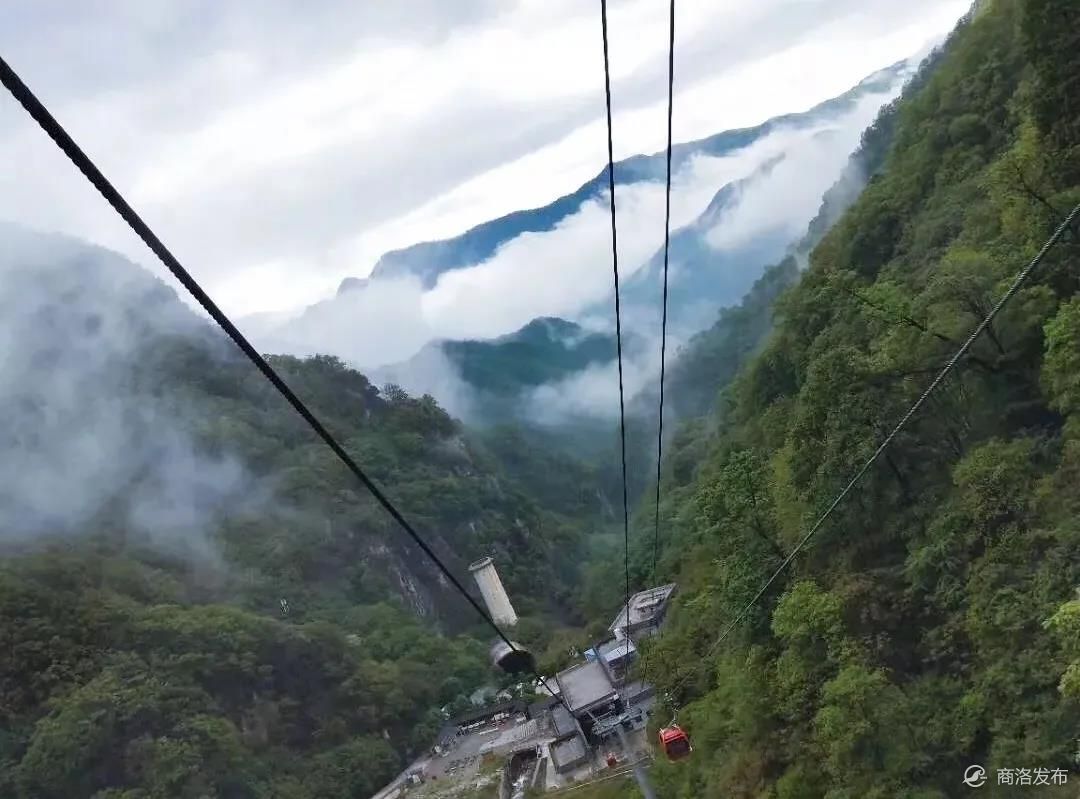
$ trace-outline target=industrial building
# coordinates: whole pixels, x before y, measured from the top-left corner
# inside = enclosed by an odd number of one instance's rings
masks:
[[[558,674],[556,680],[564,703],[581,728],[584,734],[588,736],[596,720],[619,711],[621,707],[621,700],[612,678],[605,665],[598,660],[578,664]]]
[[[633,641],[612,639],[585,652],[587,660],[556,674],[555,683],[564,703],[553,704],[550,711],[551,722],[550,729],[555,738],[550,747],[552,765],[557,773],[565,774],[581,767],[589,762],[597,746],[621,725],[627,730],[643,728],[651,711],[653,692],[650,686],[639,681],[626,683],[629,667],[638,654]]]
[[[640,592],[631,597],[628,608],[624,608],[609,627],[613,637],[592,647],[584,653],[586,660],[558,673],[555,678],[555,686],[565,704],[553,704],[550,709],[551,731],[555,738],[550,747],[552,763],[557,773],[571,772],[589,762],[597,746],[620,727],[625,730],[641,730],[646,724],[654,699],[653,687],[641,681],[627,682],[631,667],[638,657],[637,641],[655,633],[662,625],[677,585],[669,584]]]
[[[621,682],[625,679],[630,667],[637,659],[638,649],[631,639],[611,639],[593,648],[586,653],[586,657],[591,659],[590,654],[595,658],[602,661],[615,682]]]
[[[550,731],[553,737],[549,749],[553,767],[557,773],[564,774],[585,764],[588,760],[591,750],[585,739],[585,735],[578,721],[561,702],[556,702],[548,708],[550,723]]]
[[[552,743],[549,748],[552,764],[557,773],[563,774],[586,764],[590,760],[591,750],[581,736],[575,736],[570,738]]]
[[[587,660],[558,673],[554,679],[555,687],[561,698],[562,702],[549,700],[550,731],[554,738],[549,748],[553,768],[559,774],[564,774],[587,765],[600,738],[592,734],[598,722],[618,716],[625,708],[616,685],[616,678],[608,664],[608,657],[600,653],[606,647],[596,647],[586,652]]]
[[[403,787],[409,779],[455,785],[477,780],[480,759],[494,757],[505,760],[506,781],[519,795],[527,785],[555,791],[572,785],[610,767],[612,750],[639,756],[647,748],[646,727],[655,701],[653,687],[641,681],[629,681],[631,669],[639,654],[638,642],[660,628],[676,586],[672,584],[640,592],[631,598],[629,620],[624,610],[610,626],[613,636],[585,651],[583,660],[547,679],[553,695],[528,704],[521,700],[496,702],[448,720],[432,748],[379,796],[388,796],[395,786]],[[471,568],[491,616],[504,625],[518,621],[490,557],[475,562]],[[501,640],[492,648],[492,660],[506,671],[510,660],[532,659],[529,653],[517,645],[511,647]],[[492,691],[477,690],[471,700],[478,702],[490,701]]]
[[[676,583],[645,590],[633,595],[609,626],[609,629],[617,640],[639,640],[655,633],[663,623],[672,596],[677,588]]]

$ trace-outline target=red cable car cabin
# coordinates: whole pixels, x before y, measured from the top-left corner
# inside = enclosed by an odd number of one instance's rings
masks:
[[[688,736],[676,723],[663,728],[659,732],[659,741],[669,761],[679,760],[689,755],[692,750]]]

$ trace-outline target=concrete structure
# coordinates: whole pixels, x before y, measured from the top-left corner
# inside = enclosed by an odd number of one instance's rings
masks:
[[[619,763],[644,769],[651,740],[646,729],[657,708],[653,687],[641,681],[627,682],[627,668],[638,655],[637,643],[661,627],[676,586],[672,584],[646,590],[631,598],[629,615],[621,612],[609,628],[615,636],[584,652],[586,660],[546,680],[554,696],[540,698],[530,705],[521,700],[499,703],[447,721],[431,750],[416,761],[406,771],[376,795],[377,799],[402,799],[406,790],[418,791],[418,797],[456,796],[463,790],[476,790],[491,776],[480,769],[482,757],[509,758],[500,790],[504,799],[517,799],[527,784],[548,791],[560,791],[612,773],[601,754],[621,752]],[[489,557],[474,563],[472,568],[490,612],[503,623],[516,618]],[[502,641],[504,648],[492,647],[493,659],[529,656],[525,651],[516,653]],[[536,763],[530,774],[511,768],[516,759]],[[409,775],[423,769],[424,786],[408,786]],[[620,774],[634,772],[640,787],[646,788],[641,769],[629,768]],[[556,699],[558,695],[567,703],[569,711]]]
[[[615,681],[623,680],[631,664],[637,659],[638,651],[632,640],[625,639],[613,639],[603,643],[594,648],[599,658],[603,660],[609,673]]]
[[[589,748],[581,736],[576,735],[572,737],[552,744],[550,748],[551,757],[555,770],[560,773],[564,773],[584,764],[589,760]]]
[[[580,729],[576,721],[562,704],[557,704],[551,709],[552,731],[556,740],[562,740],[573,736],[579,733]]]
[[[514,645],[512,647],[502,640],[497,640],[491,646],[489,653],[493,666],[497,667],[510,674],[517,674],[535,671],[535,661],[533,655],[524,647],[516,641],[510,642]]]
[[[609,627],[616,639],[623,640],[628,637],[632,639],[649,636],[658,630],[666,614],[671,598],[677,586],[673,583],[639,592],[630,598],[629,608],[623,607]]]
[[[580,714],[607,704],[619,698],[617,692],[605,668],[597,661],[579,664],[559,673],[556,678],[563,698],[570,711],[575,717],[580,718]]]
[[[623,685],[620,690],[620,695],[627,704],[644,708],[650,709],[653,703],[652,700],[655,695],[655,689],[651,684],[640,681],[635,681]]]
[[[485,557],[473,563],[470,568],[489,613],[493,620],[498,624],[504,626],[512,626],[516,625],[518,618],[511,604],[508,596],[502,584],[491,557]]]
[[[495,725],[509,718],[527,715],[528,705],[524,700],[514,699],[493,704],[459,715],[448,721],[444,728],[450,730],[454,734],[461,734],[468,733],[481,728],[493,729]]]
[[[614,713],[621,712],[623,705],[610,675],[602,661],[598,660],[579,664],[558,674],[556,680],[561,691],[562,698],[587,741],[591,740],[591,731],[597,719],[609,716]]]

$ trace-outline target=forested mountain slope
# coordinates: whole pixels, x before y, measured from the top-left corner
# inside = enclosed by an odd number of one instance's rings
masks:
[[[1080,197],[1080,126],[1074,89],[1080,69],[1080,6],[1068,0],[989,0],[951,38],[932,76],[901,102],[882,171],[811,254],[808,271],[778,303],[773,334],[728,392],[704,456],[681,469],[678,445],[666,465],[667,486],[684,485],[666,506],[662,576],[680,580],[681,596],[672,626],[650,654],[650,671],[673,697],[696,745],[691,760],[652,770],[664,797],[942,797],[959,795],[964,768],[975,762],[991,770],[985,796],[1014,796],[1015,787],[997,786],[996,769],[1070,769],[1075,784],[1080,705],[1076,679],[1080,646],[1076,592],[1080,582],[1080,432],[1078,392],[1080,356],[1080,248],[1075,230],[1056,248],[938,392],[749,616],[717,650],[713,643],[920,393]],[[1045,796],[1073,796],[1074,785],[1039,788]],[[682,449],[701,451],[694,439]]]
[[[900,96],[881,108],[874,122],[862,132],[859,144],[837,180],[822,197],[820,208],[802,238],[789,248],[789,253],[779,262],[766,268],[738,304],[722,308],[711,326],[694,335],[671,359],[666,375],[667,412],[678,420],[705,416],[715,409],[719,393],[727,387],[754,352],[761,346],[771,330],[773,308],[778,297],[797,280],[812,250],[883,168],[885,157],[892,142],[901,101],[918,93],[934,73],[943,53],[938,47],[927,56],[905,85]],[[658,385],[651,385],[632,400],[631,407],[636,416],[653,416],[658,400]]]
[[[366,796],[396,774],[407,755],[427,746],[443,720],[438,711],[489,679],[485,632],[467,606],[235,348],[160,281],[116,255],[78,242],[4,227],[0,271],[0,396],[3,400],[0,526],[0,796],[43,798],[316,797]],[[393,387],[380,390],[333,358],[270,357],[272,362],[461,576],[471,558],[492,552],[523,616],[566,617],[580,553],[587,546],[582,525],[541,505],[429,397],[416,399]],[[519,470],[535,481],[545,473],[518,452]],[[575,486],[596,504],[583,471]],[[568,513],[589,513],[567,500]]]

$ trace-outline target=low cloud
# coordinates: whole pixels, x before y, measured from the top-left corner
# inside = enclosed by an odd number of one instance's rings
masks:
[[[730,251],[745,246],[757,237],[779,231],[787,233],[792,240],[800,236],[820,206],[824,194],[840,175],[851,154],[858,146],[862,132],[868,127],[883,104],[892,98],[892,94],[878,94],[863,99],[846,118],[793,141],[782,159],[774,168],[767,171],[742,193],[737,203],[729,209],[706,234],[706,240],[715,250]]]
[[[537,317],[555,316],[577,321],[590,331],[612,331],[610,221],[606,195],[588,200],[550,231],[523,234],[503,244],[489,259],[442,275],[428,291],[414,278],[377,279],[340,292],[284,325],[253,331],[262,349],[306,355],[321,352],[336,354],[358,368],[398,382],[414,393],[431,393],[458,415],[468,418],[474,403],[455,369],[432,343],[445,339],[489,339],[514,332]],[[899,91],[899,81],[892,91],[867,96],[837,118],[806,127],[782,127],[744,148],[722,157],[700,156],[691,159],[673,176],[672,223],[675,230],[698,220],[720,187],[742,180],[741,190],[700,233],[709,246],[732,258],[718,258],[714,269],[739,269],[737,274],[717,277],[717,284],[749,287],[767,263],[737,255],[765,235],[789,245],[798,239],[819,207],[823,193],[836,180],[876,111]],[[617,187],[620,270],[623,281],[629,281],[662,246],[665,193],[661,182],[641,182]],[[615,363],[596,366],[557,384],[534,390],[524,399],[532,417],[617,413]],[[659,284],[654,301],[624,304],[624,329],[636,335],[640,345],[627,353],[625,368],[628,397],[654,377],[658,352]],[[734,296],[714,298],[669,320],[671,337],[684,339],[715,315],[720,304],[739,300]],[[685,265],[672,263],[671,284],[677,285]],[[408,367],[386,372],[386,367],[405,362]]]
[[[181,425],[185,405],[175,394],[180,379],[163,371],[172,368],[161,361],[166,340],[202,335],[206,341],[206,325],[177,300],[175,293],[143,270],[113,254],[71,240],[34,234],[4,226],[0,227],[0,407],[5,408],[0,430],[4,456],[0,461],[0,543],[13,544],[50,536],[81,536],[122,531],[166,551],[217,561],[218,555],[208,533],[216,517],[258,495],[245,469],[231,457],[206,455]]]
[[[198,0],[176,4],[124,0],[86,4],[13,0],[0,5],[0,50],[230,314],[292,309],[320,298],[346,275],[365,275],[382,252],[418,241],[439,239],[517,208],[535,206],[594,175],[605,153],[603,86],[597,6],[561,0],[461,0],[451,3],[422,0],[344,5],[320,0],[302,4]],[[969,0],[782,0],[693,2],[679,6],[675,136],[686,141],[813,104],[841,91],[858,77],[903,57],[953,25]],[[144,251],[16,104],[0,102],[0,141],[10,167],[0,174],[0,216],[38,227],[63,230],[143,259]],[[648,0],[620,0],[609,7],[616,157],[656,150],[666,136],[666,7]]]
[[[248,331],[264,351],[289,353],[302,356],[324,353],[334,354],[352,364],[367,369],[400,362],[413,356],[426,344],[438,336],[438,331],[427,319],[422,309],[423,291],[419,279],[405,277],[389,280],[373,281],[340,291],[333,297],[308,308],[301,314],[283,323],[268,323],[262,318]]]
[[[479,421],[477,396],[475,390],[462,379],[459,371],[439,346],[426,346],[412,358],[387,368],[377,368],[370,371],[369,378],[379,385],[392,383],[400,386],[413,396],[429,394],[437,399],[440,405],[457,418],[469,421]]]
[[[434,287],[423,295],[423,316],[436,336],[452,338],[489,338],[515,331],[536,317],[555,316],[576,320],[594,316],[596,304],[610,300],[612,286],[610,213],[607,195],[589,200],[549,231],[523,234],[502,245],[491,258],[471,266],[442,274]],[[880,105],[893,95],[876,95],[828,125],[801,129],[793,127],[778,129],[749,146],[722,157],[700,155],[690,160],[672,176],[672,229],[691,223],[703,212],[717,191],[727,184],[747,177],[769,160],[783,155],[783,167],[773,171],[779,175],[751,183],[718,223],[718,245],[722,246],[741,244],[764,228],[789,230],[794,240],[810,220],[825,189],[838,176],[844,161]],[[620,278],[628,282],[662,246],[664,232],[665,187],[659,180],[616,186]],[[778,201],[773,195],[778,191],[789,196]]]
[[[568,377],[523,392],[521,399],[523,417],[536,424],[548,426],[559,426],[569,421],[587,418],[602,419],[617,417],[619,406],[618,362],[613,360],[602,364],[595,364]],[[654,380],[659,368],[659,335],[646,341],[639,341],[633,350],[624,353],[623,386],[626,404]],[[668,338],[669,353],[678,348],[678,339]]]
[[[848,113],[829,124],[799,131],[782,130],[762,141],[748,152],[739,152],[729,159],[699,159],[689,167],[689,174],[720,172],[714,160],[739,163],[738,172],[762,166],[779,155],[778,160],[743,182],[734,198],[728,202],[716,220],[702,231],[705,242],[719,254],[737,256],[765,237],[794,243],[806,230],[808,223],[820,208],[823,194],[841,177],[861,136],[882,105],[894,96],[896,91],[865,97]],[[527,417],[552,426],[582,416],[606,418],[618,415],[618,366],[614,360],[523,394]],[[624,353],[624,387],[628,399],[649,386],[657,377],[659,366],[659,305],[623,304],[624,328],[638,337],[637,345]],[[668,353],[677,352],[680,343],[701,328],[702,320],[712,321],[719,308],[715,298],[699,307],[691,305],[675,311],[669,320]],[[741,274],[733,284],[749,287],[768,263],[735,259]],[[670,284],[678,285],[684,265],[675,260],[671,267]],[[604,319],[593,312],[588,319],[592,328],[604,327]],[[642,227],[648,219],[631,217],[622,227]],[[719,268],[732,269],[730,260],[718,258]],[[726,302],[737,302],[744,289],[739,290]]]

